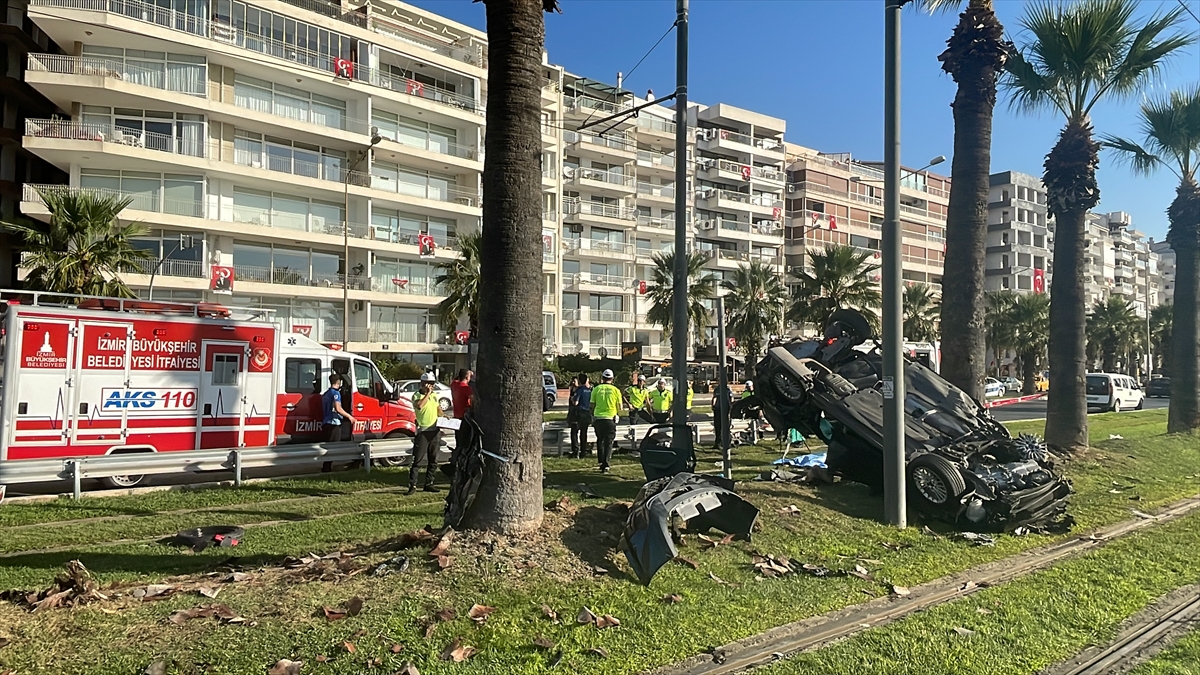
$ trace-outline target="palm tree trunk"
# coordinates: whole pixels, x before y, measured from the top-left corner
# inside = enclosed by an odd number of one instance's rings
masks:
[[[1099,146],[1093,139],[1091,125],[1085,121],[1073,120],[1067,124],[1045,162],[1044,182],[1047,187],[1048,207],[1055,217],[1054,275],[1051,294],[1048,356],[1051,367],[1045,438],[1047,444],[1066,452],[1085,449],[1088,444],[1085,383],[1086,369],[1086,308],[1083,273],[1087,246],[1086,231],[1086,214],[1100,199],[1095,177]]]
[[[996,83],[1005,61],[1008,45],[1003,39],[1003,28],[995,16],[991,0],[972,0],[963,13],[945,52],[939,57],[946,72],[953,76],[959,87],[952,108],[955,125],[952,171],[953,180],[948,208],[944,275],[942,280],[941,331],[953,339],[942,340],[941,375],[977,399],[982,399],[987,367],[985,312],[985,256],[993,111],[996,100]]]
[[[543,0],[486,0],[489,58],[483,203],[482,252],[480,269],[479,364],[477,419],[483,431],[483,448],[510,461],[488,458],[482,483],[466,523],[473,527],[513,534],[535,530],[542,521],[541,376],[542,319],[540,305],[542,280],[540,100],[544,35]]]
[[[1177,196],[1168,210],[1171,226],[1167,237],[1176,255],[1176,269],[1170,364],[1172,371],[1168,424],[1168,432],[1182,432],[1200,429],[1200,335],[1197,330],[1200,319],[1200,220],[1200,186],[1193,180],[1182,182],[1177,189]]]
[[[1027,352],[1022,354],[1022,394],[1028,395],[1034,393],[1035,385],[1035,378],[1037,359],[1038,361],[1036,352]]]

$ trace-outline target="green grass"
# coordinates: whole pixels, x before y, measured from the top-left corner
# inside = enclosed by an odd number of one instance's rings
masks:
[[[803,654],[762,670],[763,675],[840,675],[844,673],[870,673],[874,675],[951,675],[968,672],[974,675],[1031,675],[1092,645],[1106,643],[1114,638],[1121,623],[1164,594],[1200,579],[1200,558],[1194,554],[1200,544],[1200,513],[1118,541],[1101,549],[1016,581],[857,635],[825,649]],[[1200,643],[1182,646],[1171,656],[1163,655],[1164,668],[1190,663],[1191,670],[1148,670],[1160,673],[1196,673]],[[959,636],[956,627],[974,631],[973,635]]]
[[[668,564],[647,589],[633,583],[622,555],[613,550],[623,519],[603,507],[613,501],[631,501],[641,484],[640,466],[622,458],[611,475],[598,475],[592,461],[547,458],[547,503],[567,494],[580,510],[572,519],[550,511],[539,535],[514,539],[470,534],[452,548],[456,564],[437,574],[421,563],[401,575],[303,583],[271,577],[226,588],[218,598],[258,625],[227,626],[199,619],[181,628],[164,621],[173,611],[209,601],[192,595],[150,604],[132,601],[31,615],[11,605],[0,605],[0,635],[13,641],[0,650],[0,667],[27,673],[131,673],[164,656],[179,660],[178,673],[205,662],[213,673],[261,673],[278,658],[306,659],[305,673],[361,673],[367,654],[385,659],[380,672],[395,672],[401,663],[385,648],[398,641],[423,673],[546,673],[548,656],[528,645],[539,634],[558,642],[566,654],[556,672],[624,674],[670,662],[772,627],[884,594],[885,586],[851,577],[757,580],[750,567],[750,551],[757,550],[844,569],[864,560],[880,579],[912,585],[1051,541],[1051,536],[1001,537],[995,547],[974,547],[959,541],[922,535],[918,527],[899,532],[878,522],[882,500],[855,484],[811,486],[743,481],[738,491],[762,509],[763,530],[753,540],[706,550],[691,536],[680,553],[698,563],[699,570]],[[156,581],[175,575],[205,573],[232,557],[250,569],[279,562],[284,556],[367,547],[409,530],[441,522],[439,496],[369,492],[403,484],[406,470],[340,473],[252,486],[34,504],[7,504],[0,508],[0,551],[71,546],[63,552],[0,556],[0,588],[42,588],[71,559],[81,559],[103,583]],[[1128,518],[1131,506],[1145,510],[1200,491],[1200,446],[1195,440],[1153,436],[1165,431],[1165,410],[1092,417],[1093,440],[1121,432],[1126,441],[1108,441],[1065,467],[1079,490],[1071,509],[1085,528]],[[192,555],[153,541],[182,527],[232,522],[249,526],[242,546]],[[439,626],[427,641],[422,617],[450,605],[462,615],[474,602],[500,608],[482,627],[463,619]],[[321,605],[337,605],[356,594],[367,599],[364,615],[331,624],[313,615]],[[767,448],[735,450],[737,478],[753,477],[778,454]],[[468,666],[448,664],[433,658],[456,635],[481,650]],[[603,631],[570,623],[582,605],[621,618],[622,627]],[[549,604],[568,618],[562,626],[541,617],[540,605]],[[356,657],[337,646],[361,629]],[[700,457],[700,470],[712,469],[717,455],[707,450]],[[670,592],[684,596],[683,604],[665,605],[659,599]],[[611,653],[605,660],[581,652],[600,645]],[[601,497],[584,500],[576,486],[586,484]],[[777,513],[791,503],[802,509],[798,517]],[[319,654],[342,657],[324,665],[312,661]],[[109,519],[86,523],[50,524],[88,517]],[[910,545],[898,552],[881,546],[885,541]],[[367,553],[365,563],[383,559],[391,553]],[[103,545],[118,539],[139,539],[135,544]],[[1130,487],[1111,494],[1113,480]],[[594,578],[595,565],[609,572]],[[219,510],[181,513],[209,506]],[[713,582],[710,572],[731,585]]]
[[[1200,675],[1200,629],[1186,635],[1170,647],[1131,671],[1129,675]]]

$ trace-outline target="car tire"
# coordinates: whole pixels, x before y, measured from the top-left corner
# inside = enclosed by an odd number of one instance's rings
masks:
[[[909,494],[920,503],[932,507],[942,508],[952,506],[958,497],[965,493],[967,489],[966,483],[958,467],[943,457],[933,454],[922,454],[910,461],[907,468]]]
[[[1121,412],[1121,403],[1119,399],[1113,401],[1110,410],[1112,412],[1117,413]]]
[[[145,475],[127,475],[123,476],[114,476],[101,479],[101,483],[108,489],[127,489],[136,487],[142,484],[145,479]]]
[[[543,412],[549,411],[553,406],[556,397],[553,397],[548,394],[544,396],[543,403]]]
[[[1144,408],[1144,403],[1145,399],[1144,396],[1141,400],[1140,398],[1138,404],[1135,409],[1136,410],[1143,410]]]
[[[373,465],[384,467],[398,467],[407,465],[409,458],[393,457],[386,457],[373,459]],[[393,431],[386,435],[384,439],[413,438],[410,434],[400,431]]]
[[[449,411],[452,404],[450,400],[445,398],[440,398],[438,404],[439,410],[444,413]]]

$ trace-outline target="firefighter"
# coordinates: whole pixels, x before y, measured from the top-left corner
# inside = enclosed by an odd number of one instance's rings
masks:
[[[426,471],[424,492],[436,492],[434,481],[434,468],[436,464],[436,455],[440,442],[441,429],[436,424],[441,413],[434,387],[436,379],[433,373],[427,372],[420,377],[420,389],[411,396],[416,416],[417,433],[414,439],[412,461],[410,467],[407,495],[415,494],[420,464],[425,461]]]
[[[655,389],[650,391],[649,395],[651,410],[657,424],[665,424],[669,421],[672,402],[673,402],[673,392],[666,388],[666,383],[664,379],[658,379]]]

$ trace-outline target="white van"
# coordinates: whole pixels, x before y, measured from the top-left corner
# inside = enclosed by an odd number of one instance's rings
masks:
[[[1132,378],[1124,375],[1104,373],[1091,373],[1086,376],[1086,397],[1088,412],[1108,411],[1117,412],[1129,409],[1142,409],[1145,396],[1138,383]]]

